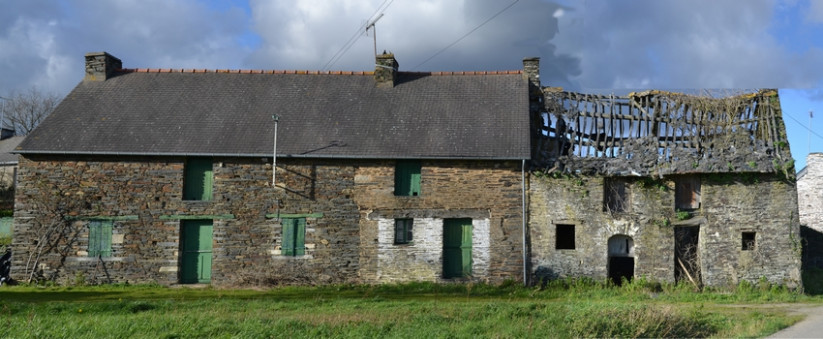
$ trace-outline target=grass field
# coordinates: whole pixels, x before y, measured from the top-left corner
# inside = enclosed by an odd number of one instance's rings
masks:
[[[382,337],[415,338],[438,337],[754,337],[770,334],[797,321],[799,316],[787,314],[786,307],[771,307],[772,303],[821,303],[821,298],[807,296],[764,284],[739,286],[733,291],[707,291],[696,293],[688,286],[650,284],[639,280],[621,287],[612,287],[589,281],[558,281],[544,288],[525,288],[510,284],[500,286],[478,285],[443,285],[424,283],[371,286],[356,285],[313,287],[284,287],[262,290],[228,290],[116,285],[85,287],[62,287],[8,286],[0,287],[0,338],[17,338],[142,337],[149,338],[234,337]]]

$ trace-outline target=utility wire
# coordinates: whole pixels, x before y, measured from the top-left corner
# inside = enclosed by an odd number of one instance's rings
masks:
[[[480,28],[495,18],[515,5],[519,0],[515,0],[504,8],[486,20],[482,23],[471,30],[447,46],[435,53],[430,57],[419,64],[413,67],[412,70],[416,70],[416,69],[458,43],[462,40],[467,37]]]
[[[804,124],[790,115],[785,115],[787,116],[794,121],[807,130],[812,134],[822,139],[823,139],[823,136],[815,132]]]
[[[357,39],[363,32],[369,22],[376,16],[380,13],[384,12],[395,0],[384,0],[383,2],[367,21],[359,26],[352,36],[347,41],[326,63],[321,70],[327,71],[328,70],[347,53],[357,40]]]

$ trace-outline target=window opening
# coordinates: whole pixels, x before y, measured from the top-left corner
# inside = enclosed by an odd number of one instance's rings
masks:
[[[419,196],[421,189],[421,172],[422,166],[420,160],[398,160],[396,164],[395,173],[395,196]]]
[[[604,185],[604,211],[609,212],[624,212],[628,210],[629,203],[628,196],[628,185],[625,180],[613,178],[606,178]]]
[[[408,244],[412,241],[413,237],[413,232],[412,234],[413,226],[413,219],[405,218],[407,219],[395,219],[395,231],[394,244]]]
[[[756,232],[742,232],[742,250],[747,251],[751,251],[755,249],[756,243]]]
[[[676,210],[690,211],[700,208],[700,198],[701,184],[699,178],[693,177],[684,177],[676,180],[675,185],[675,206]]]
[[[184,185],[183,200],[194,200],[207,201],[212,200],[213,172],[212,158],[188,158],[184,166]]]
[[[575,225],[565,224],[556,224],[556,250],[575,249]]]

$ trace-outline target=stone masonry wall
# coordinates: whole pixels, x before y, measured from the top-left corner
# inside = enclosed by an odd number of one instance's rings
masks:
[[[178,282],[180,219],[186,217],[213,219],[213,246],[212,283],[216,285],[267,283],[324,283],[357,281],[359,233],[357,220],[359,213],[350,196],[355,166],[341,166],[327,162],[287,159],[278,162],[278,187],[271,188],[271,164],[257,158],[217,158],[214,162],[214,192],[212,201],[182,201],[184,158],[108,158],[92,157],[76,160],[53,156],[21,156],[15,217],[13,277],[19,280],[28,279],[26,267],[30,267],[29,256],[36,247],[37,225],[50,220],[50,211],[63,210],[59,219],[74,218],[70,235],[59,244],[63,255],[54,250],[44,255],[38,268],[44,277],[64,282],[83,277],[89,282],[116,282],[173,284]],[[279,215],[307,215],[306,256],[286,257],[279,254],[281,229]],[[90,216],[114,219],[111,258],[87,258],[88,234],[87,223]]]
[[[742,280],[756,281],[763,276],[771,282],[797,286],[800,281],[800,263],[799,230],[794,198],[794,185],[776,175],[764,174],[706,174],[701,176],[701,207],[680,221],[674,207],[674,176],[659,180],[647,178],[624,178],[628,183],[629,207],[626,212],[604,212],[604,176],[531,176],[529,193],[530,209],[529,224],[531,243],[531,269],[536,278],[581,277],[604,279],[608,276],[608,239],[615,235],[627,235],[633,239],[635,264],[634,277],[645,276],[653,280],[674,282],[674,228],[679,225],[700,225],[698,247],[700,266],[704,284],[715,286],[736,283]],[[555,249],[555,224],[575,224],[575,250]],[[756,232],[756,245],[753,251],[742,251],[742,232]]]
[[[797,181],[798,204],[800,223],[819,232],[823,232],[823,153],[811,153],[807,156],[805,172]]]
[[[400,215],[422,220],[420,225],[435,233],[438,221],[442,232],[442,218],[472,218],[475,230],[474,272],[477,279],[499,281],[518,277],[522,268],[520,230],[520,171],[518,162],[468,161],[424,161],[421,197],[394,197],[394,161],[293,159],[278,158],[277,187],[271,187],[271,160],[256,158],[215,158],[213,164],[214,180],[212,201],[182,201],[184,162],[183,157],[105,157],[21,156],[15,211],[12,276],[18,280],[28,280],[42,227],[56,221],[68,226],[56,248],[43,254],[36,268],[37,275],[65,283],[81,279],[89,283],[117,282],[175,284],[179,282],[181,218],[213,219],[212,284],[230,286],[253,284],[305,284],[432,280],[439,280],[439,272],[422,278],[405,269],[421,263],[418,259],[406,259],[389,245],[382,254],[391,256],[386,260],[378,260],[378,221],[392,219]],[[281,218],[306,217],[305,255],[292,257],[282,255]],[[94,218],[113,221],[112,256],[105,258],[88,257],[88,223]],[[436,237],[425,252],[441,252]],[[442,263],[432,261],[431,273],[440,270]]]
[[[370,167],[361,166],[355,178],[355,194],[357,203],[361,210],[361,277],[365,282],[410,281],[418,280],[433,281],[442,280],[442,220],[446,218],[471,218],[473,222],[473,279],[480,281],[501,282],[509,279],[522,280],[522,199],[520,162],[514,161],[503,162],[487,161],[422,161],[421,194],[415,197],[394,196],[394,161],[381,161]],[[415,242],[413,246],[392,244],[392,238],[380,232],[382,223],[386,228],[389,222],[396,218],[414,218]],[[426,240],[418,243],[418,234]],[[418,232],[418,227],[423,228],[423,232]]]

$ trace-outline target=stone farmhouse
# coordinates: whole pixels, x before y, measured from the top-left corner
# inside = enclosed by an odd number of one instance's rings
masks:
[[[494,283],[513,280],[529,283],[566,276],[621,279],[644,276],[661,281],[689,280],[696,284],[719,285],[762,279],[797,287],[800,280],[799,230],[795,184],[777,93],[768,90],[717,99],[651,90],[620,97],[572,93],[539,85],[539,59],[524,58],[524,70],[495,72],[400,72],[393,54],[379,54],[374,72],[252,71],[129,69],[108,53],[86,54],[86,77],[15,151],[20,154],[13,243],[12,277],[18,280],[41,279],[170,284],[209,283],[217,285],[482,281]]]

